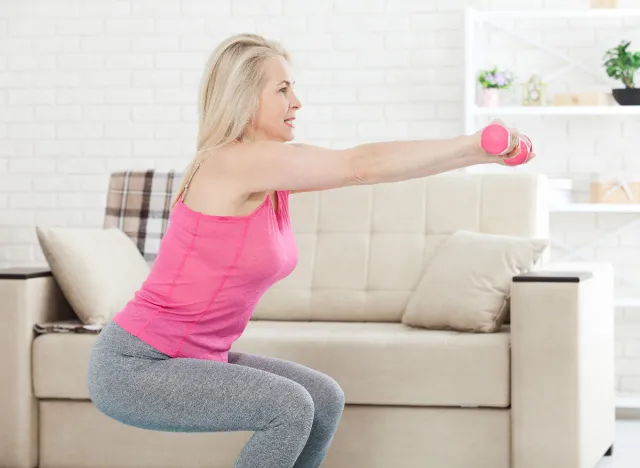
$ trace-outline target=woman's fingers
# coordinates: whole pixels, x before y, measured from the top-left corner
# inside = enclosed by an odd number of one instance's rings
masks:
[[[532,147],[531,141],[528,136],[524,134],[519,132],[515,129],[510,129],[511,132],[518,137],[516,140],[516,144],[515,148],[506,155],[505,159],[513,158],[519,156],[521,151],[520,142],[523,142],[530,152],[527,157],[522,164],[526,164],[527,163],[536,157],[536,155]]]
[[[509,131],[512,136],[509,146],[512,149],[507,154],[502,157],[508,159],[516,156],[520,153],[520,149],[519,145],[520,141],[520,134],[517,129],[513,128],[509,128]]]

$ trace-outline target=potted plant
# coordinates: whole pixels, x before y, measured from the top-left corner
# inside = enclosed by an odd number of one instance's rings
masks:
[[[636,88],[634,80],[635,74],[640,67],[640,51],[632,52],[628,50],[630,43],[629,41],[622,41],[618,46],[610,49],[605,54],[605,59],[604,66],[608,76],[622,82],[624,88],[612,89],[613,98],[621,105],[640,105],[640,89]]]
[[[514,79],[512,73],[508,70],[499,70],[496,66],[491,69],[479,71],[478,80],[483,89],[483,106],[490,107],[495,107],[499,105],[499,90],[504,89],[508,89],[512,84]]]

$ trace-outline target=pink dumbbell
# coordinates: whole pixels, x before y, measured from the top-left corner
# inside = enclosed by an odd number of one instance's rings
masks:
[[[520,151],[515,157],[504,159],[505,164],[511,166],[516,166],[525,163],[533,149],[531,141],[526,135],[522,134],[520,139],[517,134],[511,132],[505,126],[498,124],[492,124],[483,129],[481,136],[481,146],[487,153],[498,156],[503,156],[510,152],[513,148],[519,147]]]

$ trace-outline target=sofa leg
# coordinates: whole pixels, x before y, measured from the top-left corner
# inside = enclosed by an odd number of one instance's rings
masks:
[[[613,446],[612,444],[606,452],[604,456],[612,456],[613,452]]]

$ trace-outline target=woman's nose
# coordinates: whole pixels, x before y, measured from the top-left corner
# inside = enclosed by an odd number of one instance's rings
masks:
[[[297,96],[298,95],[293,94],[293,98],[291,102],[291,107],[296,109],[300,109],[302,106],[301,102],[300,101]]]

